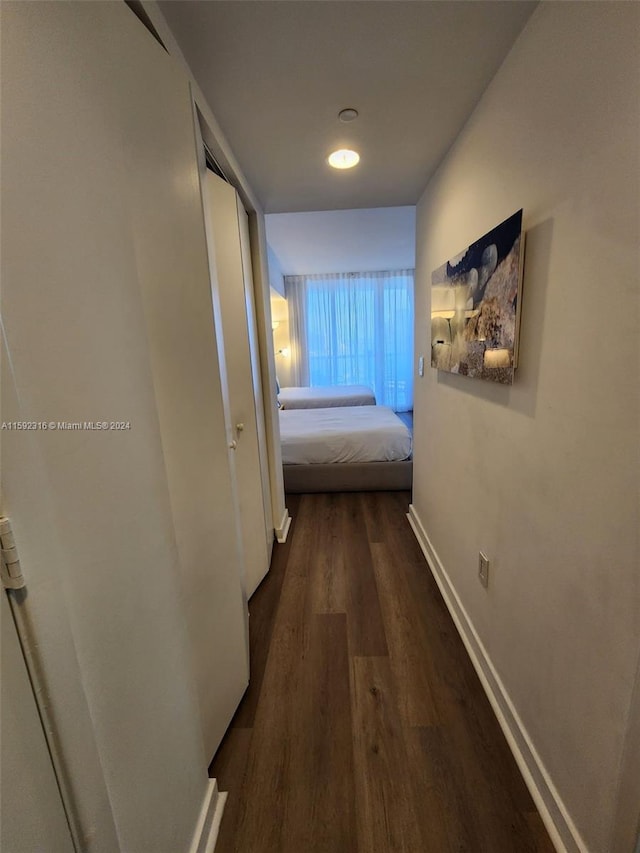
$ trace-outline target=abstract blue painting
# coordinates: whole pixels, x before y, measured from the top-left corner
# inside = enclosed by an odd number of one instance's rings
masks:
[[[517,361],[524,250],[524,234],[522,230],[522,211],[521,209],[433,272],[431,295],[431,366],[439,370],[512,385]]]

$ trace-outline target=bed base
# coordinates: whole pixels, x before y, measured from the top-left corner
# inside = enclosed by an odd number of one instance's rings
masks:
[[[395,462],[384,462],[283,465],[285,492],[294,493],[341,492],[356,491],[404,491],[412,489],[412,459]]]

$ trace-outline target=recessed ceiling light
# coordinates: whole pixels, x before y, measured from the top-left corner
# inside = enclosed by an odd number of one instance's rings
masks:
[[[359,162],[360,158],[359,154],[355,151],[347,149],[340,149],[329,155],[328,162],[333,168],[340,169],[348,169],[354,167]]]
[[[345,108],[339,112],[338,117],[341,121],[346,123],[355,120],[358,116],[358,111],[353,108]]]

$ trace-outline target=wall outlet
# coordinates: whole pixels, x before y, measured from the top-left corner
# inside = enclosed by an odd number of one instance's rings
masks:
[[[479,552],[479,562],[478,573],[479,579],[481,584],[486,588],[488,587],[489,579],[489,560],[487,556],[481,552]]]

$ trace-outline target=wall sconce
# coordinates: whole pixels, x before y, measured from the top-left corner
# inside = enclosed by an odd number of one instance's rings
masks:
[[[493,349],[487,349],[484,353],[484,368],[511,368],[510,353],[509,349],[503,348],[495,348]]]
[[[275,320],[273,321],[272,322],[272,331],[273,331],[277,330],[280,324],[279,321]]]
[[[286,358],[290,357],[290,348],[288,347],[284,347],[284,348],[277,350],[277,355],[280,355]]]

